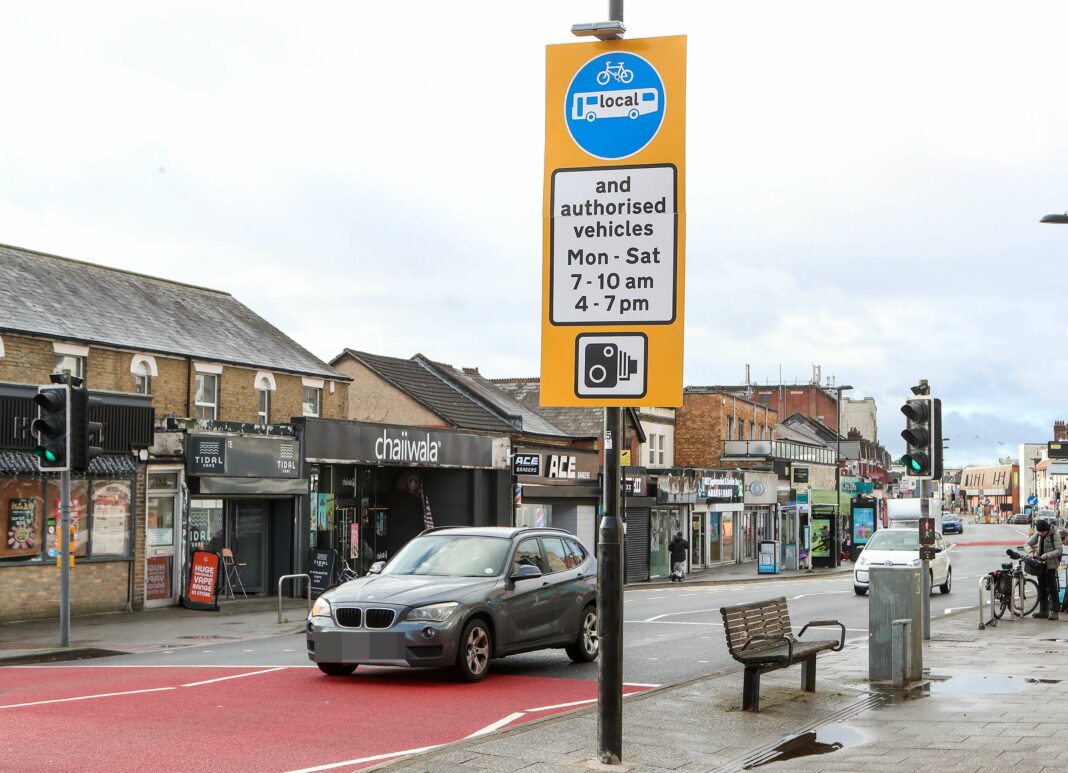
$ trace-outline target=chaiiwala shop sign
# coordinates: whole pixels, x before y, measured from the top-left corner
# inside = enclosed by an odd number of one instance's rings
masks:
[[[500,439],[500,449],[496,449],[494,436],[411,427],[305,418],[304,444],[307,461],[317,463],[332,463],[383,464],[409,466],[436,466],[482,468],[505,468],[508,462],[506,437]]]

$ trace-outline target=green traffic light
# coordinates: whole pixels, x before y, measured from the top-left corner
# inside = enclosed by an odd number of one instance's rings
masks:
[[[37,446],[34,451],[35,455],[40,458],[49,463],[53,463],[57,461],[57,456],[50,450],[42,446]]]
[[[914,471],[921,471],[921,466],[916,459],[913,458],[909,460],[911,466]]]

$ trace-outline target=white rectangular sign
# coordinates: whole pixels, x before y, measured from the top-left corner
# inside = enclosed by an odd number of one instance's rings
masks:
[[[552,214],[551,249],[550,318],[554,325],[592,325],[671,324],[677,313],[676,287],[677,253],[676,211],[677,171],[673,165],[660,165],[556,170],[553,174],[551,201]]]

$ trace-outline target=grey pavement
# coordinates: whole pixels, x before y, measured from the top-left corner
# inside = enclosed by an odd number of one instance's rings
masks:
[[[278,623],[276,598],[260,597],[222,602],[219,611],[202,611],[176,607],[157,608],[128,613],[121,612],[72,617],[70,625],[70,648],[58,648],[58,620],[54,618],[0,624],[0,665],[90,658],[121,653],[141,653],[293,634],[304,630],[307,605],[306,599],[283,599],[283,623]]]
[[[750,582],[773,581],[787,579],[815,578],[847,574],[851,572],[854,564],[847,562],[838,567],[809,570],[782,570],[776,574],[758,574],[757,564],[754,562],[742,564],[726,564],[722,566],[704,569],[691,573],[685,580],[684,585],[709,585],[733,583],[742,581]],[[666,585],[679,585],[671,582],[669,576],[646,581],[625,584],[627,589]]]
[[[1068,749],[1063,736],[1063,718],[1068,710],[1068,667],[1068,623],[1028,619],[1006,620],[980,631],[975,610],[932,620],[932,640],[924,645],[925,679],[901,691],[867,682],[867,642],[855,642],[840,653],[828,653],[819,658],[817,694],[800,691],[800,666],[764,675],[759,715],[740,711],[742,670],[733,668],[624,699],[624,762],[640,771],[733,771],[747,769],[821,771],[990,771],[1023,770],[1032,772],[1068,769]],[[447,770],[558,773],[587,769],[596,755],[596,711],[588,708],[524,724],[374,767],[396,773],[428,773]]]

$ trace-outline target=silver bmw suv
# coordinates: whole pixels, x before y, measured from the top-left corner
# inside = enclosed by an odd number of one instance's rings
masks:
[[[407,544],[379,571],[324,592],[314,604],[307,626],[308,657],[328,676],[343,676],[353,673],[359,665],[451,667],[462,681],[478,681],[487,674],[490,659],[545,648],[563,648],[574,662],[592,662],[598,654],[596,595],[596,558],[574,535],[559,529],[489,527],[485,528],[444,527],[427,530]]]

